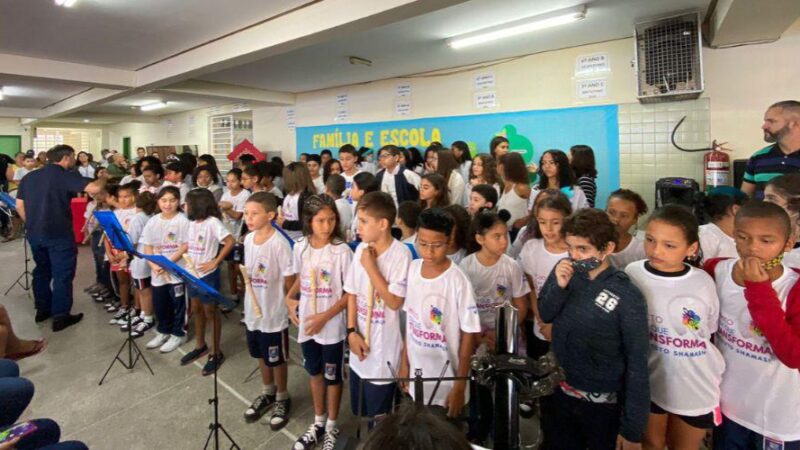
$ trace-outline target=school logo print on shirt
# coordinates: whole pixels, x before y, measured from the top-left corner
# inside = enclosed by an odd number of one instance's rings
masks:
[[[501,284],[497,284],[496,289],[496,294],[498,298],[500,298],[504,299],[508,291],[508,289],[505,285]]]
[[[331,281],[332,274],[330,270],[322,269],[321,269],[319,273],[320,278],[323,282],[328,283]]]
[[[694,311],[690,309],[683,308],[682,321],[683,325],[690,330],[695,331],[699,330],[700,326],[701,320],[700,316]]]
[[[197,237],[197,242],[202,245],[204,242],[204,236],[201,234],[200,233]]]
[[[259,262],[257,266],[257,273],[260,275],[266,274],[267,268],[268,267],[264,264],[260,262]]]
[[[177,240],[177,236],[175,232],[168,232],[166,236],[166,240],[169,242],[174,242]]]
[[[443,315],[441,310],[435,306],[431,305],[429,317],[432,324],[439,325],[441,325],[442,321],[442,315]]]
[[[760,337],[763,337],[763,333],[760,328],[754,324],[751,320],[748,328],[752,335]]]

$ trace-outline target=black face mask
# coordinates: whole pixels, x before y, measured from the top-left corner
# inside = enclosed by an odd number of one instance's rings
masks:
[[[572,264],[576,272],[585,273],[598,268],[603,262],[595,256],[580,260],[572,260]]]

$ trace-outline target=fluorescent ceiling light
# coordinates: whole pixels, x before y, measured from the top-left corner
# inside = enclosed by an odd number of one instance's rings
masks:
[[[55,0],[55,4],[58,6],[68,7],[72,7],[77,1],[78,0]]]
[[[0,85],[0,101],[3,100],[3,89]]]
[[[90,119],[83,119],[84,124],[85,123],[89,123],[90,121]]]
[[[162,102],[158,102],[141,106],[140,105],[140,110],[144,112],[151,111],[163,108],[167,106],[167,102],[163,101]]]
[[[498,25],[451,38],[447,40],[447,44],[454,49],[459,49],[489,42],[542,29],[570,23],[583,19],[586,15],[586,4],[574,7],[558,10]]]

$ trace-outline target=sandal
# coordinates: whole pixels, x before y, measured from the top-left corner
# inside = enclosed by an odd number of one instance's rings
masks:
[[[33,348],[26,352],[22,352],[10,354],[6,354],[5,358],[15,361],[18,361],[25,358],[33,356],[40,353],[46,349],[47,345],[47,339],[43,338],[36,341]]]

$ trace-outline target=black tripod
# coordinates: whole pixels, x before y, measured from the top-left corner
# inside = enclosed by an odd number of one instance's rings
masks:
[[[132,335],[131,317],[134,310],[130,304],[127,315],[127,337],[98,384],[101,385],[110,371],[114,364],[118,361],[128,370],[132,370],[140,358],[145,363],[152,376],[154,373],[148,362],[136,343]],[[120,355],[122,354],[126,347],[127,345],[127,361],[123,360]]]
[[[18,285],[27,293],[31,288],[30,277],[31,279],[32,274],[29,270],[29,263],[31,260],[28,249],[27,237],[26,233],[23,233],[22,241],[24,252],[24,271],[8,288],[3,295],[7,296],[14,287]],[[13,221],[15,217],[12,211],[3,208],[3,212]]]
[[[204,450],[209,448],[213,436],[214,445],[213,446],[214,450],[219,450],[220,446],[220,430],[231,444],[229,448],[231,450],[242,450],[229,433],[225,429],[223,425],[219,421],[219,408],[218,385],[217,373],[220,367],[214,369],[213,378],[213,397],[208,400],[208,403],[213,406],[213,411],[214,421],[209,424],[209,433],[204,446]],[[217,300],[214,298],[215,308],[215,315],[219,314]],[[217,353],[217,348],[214,348],[214,352]]]

